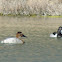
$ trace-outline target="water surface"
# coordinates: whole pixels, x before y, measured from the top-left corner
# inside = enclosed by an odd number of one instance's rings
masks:
[[[28,37],[26,38],[22,38],[25,42],[26,43],[22,45],[20,44],[1,44],[0,42],[0,62],[62,62],[62,39],[52,38],[49,37],[49,35],[55,31],[57,31],[58,28],[61,24],[62,26],[62,18],[50,18],[44,17],[46,18],[38,17],[16,17],[0,16],[0,40],[2,40],[8,37],[10,37],[15,36],[16,32],[21,31]]]

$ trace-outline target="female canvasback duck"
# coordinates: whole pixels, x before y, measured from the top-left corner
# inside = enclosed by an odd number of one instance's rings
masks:
[[[6,40],[1,41],[1,43],[16,43],[14,44],[18,43],[22,43],[20,44],[26,43],[22,40],[20,40],[20,37],[27,37],[21,32],[17,32],[16,35],[16,37],[10,38],[4,39]]]

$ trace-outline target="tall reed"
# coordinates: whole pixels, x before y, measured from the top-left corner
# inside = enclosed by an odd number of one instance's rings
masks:
[[[0,13],[5,14],[14,14],[27,15],[34,15],[32,14],[41,15],[62,15],[62,1],[60,0],[0,0]]]

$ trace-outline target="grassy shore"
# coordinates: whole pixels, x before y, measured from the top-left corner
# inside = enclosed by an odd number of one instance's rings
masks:
[[[17,17],[15,16],[26,17],[40,17],[44,18],[42,17],[53,18],[61,18],[62,16],[58,16],[57,14],[57,16],[53,16],[47,15],[46,16],[42,15],[30,14],[32,15],[26,15],[14,14],[5,14],[5,15],[1,13],[0,12],[0,16],[12,16]]]
[[[0,0],[0,14],[3,15],[1,14],[5,15],[9,14],[10,15],[11,14],[16,15],[14,14],[18,15],[16,14],[23,15],[29,15],[30,16],[34,14],[37,15],[49,15],[54,16],[58,15],[56,16],[62,15],[62,1],[60,0]]]

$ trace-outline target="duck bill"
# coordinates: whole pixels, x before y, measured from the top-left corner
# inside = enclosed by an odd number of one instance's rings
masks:
[[[28,37],[24,35],[23,35],[22,37]]]

